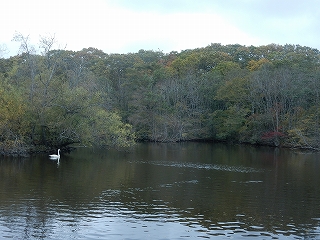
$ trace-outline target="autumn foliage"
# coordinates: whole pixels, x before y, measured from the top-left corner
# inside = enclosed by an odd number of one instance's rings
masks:
[[[78,52],[53,49],[55,38],[42,38],[39,45],[41,52],[35,52],[25,36],[19,35],[14,39],[21,43],[21,51],[18,55],[5,59],[0,59],[0,153],[19,153],[59,147],[65,148],[81,145],[129,146],[136,141],[175,141],[200,140],[242,142],[254,144],[266,144],[276,146],[299,147],[319,149],[320,145],[320,109],[320,54],[318,50],[297,45],[278,45],[272,44],[258,47],[250,46],[212,44],[206,47],[178,52],[164,53],[160,51],[151,51],[141,50],[137,53],[119,54],[107,54],[100,50],[93,48],[84,49]]]

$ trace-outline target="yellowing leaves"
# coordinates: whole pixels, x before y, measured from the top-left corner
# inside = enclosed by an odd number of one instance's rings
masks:
[[[0,107],[1,111],[0,120],[0,124],[10,126],[8,125],[13,125],[18,121],[22,119],[25,112],[25,105],[21,98],[18,95],[8,88],[6,89],[2,86],[0,86]]]
[[[132,126],[128,124],[122,123],[120,116],[116,113],[112,112],[108,112],[102,109],[97,109],[94,116],[93,121],[92,129],[93,133],[94,144],[110,146],[127,147],[134,145],[135,135],[132,130]]]
[[[270,61],[264,58],[257,60],[250,60],[247,67],[250,71],[255,71],[259,69],[260,67],[261,69],[261,66],[265,64],[270,63]]]
[[[26,150],[24,139],[26,130],[26,123],[25,119],[26,107],[20,96],[13,91],[8,84],[1,83],[0,86],[0,149],[0,153],[6,152],[10,152],[13,154],[24,154]]]
[[[233,79],[225,82],[218,90],[215,99],[220,100],[229,101],[233,103],[239,103],[244,104],[246,103],[249,90],[248,89],[248,80],[244,78],[235,78]]]

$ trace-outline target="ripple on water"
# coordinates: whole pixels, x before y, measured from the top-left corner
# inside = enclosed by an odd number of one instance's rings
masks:
[[[124,204],[120,201],[110,201],[110,199],[117,199],[124,192],[111,190],[110,189],[101,193],[101,196],[97,198],[98,202],[101,204],[95,203],[96,208],[93,210],[92,214],[97,214],[101,210],[101,217],[105,220],[107,216],[114,221],[105,225],[118,225],[119,221],[129,225],[133,235],[136,230],[143,229],[145,230],[143,232],[150,234],[152,237],[153,232],[160,228],[167,228],[170,223],[175,225],[186,227],[187,231],[193,234],[180,238],[180,239],[193,237],[202,238],[209,238],[228,239],[232,238],[239,239],[255,238],[260,239],[284,239],[288,232],[278,232],[276,228],[274,232],[268,232],[263,225],[254,225],[248,226],[242,219],[247,215],[239,213],[236,216],[239,220],[234,221],[218,222],[214,224],[210,224],[205,227],[200,223],[205,221],[203,214],[193,215],[193,217],[186,218],[186,208],[182,213],[180,209],[173,208],[164,201],[160,199],[154,199],[150,202],[132,201],[127,202]],[[129,188],[124,191],[130,195],[145,190],[140,188]],[[199,182],[195,180],[188,181],[174,182],[174,184],[196,184]],[[166,184],[161,187],[168,187]],[[194,210],[192,207],[190,211]]]
[[[182,162],[154,161],[153,161],[136,161],[135,163],[147,164],[151,164],[161,166],[171,167],[186,168],[202,169],[209,170],[227,171],[232,172],[252,173],[257,172],[263,172],[263,170],[261,169],[257,169],[252,167],[238,166],[233,166],[218,164],[195,163],[186,162]]]

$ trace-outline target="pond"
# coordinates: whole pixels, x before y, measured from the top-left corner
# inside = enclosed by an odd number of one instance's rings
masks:
[[[0,158],[0,239],[163,239],[287,239],[320,239],[320,154],[316,153],[261,147],[207,143],[174,143],[167,144],[143,143],[128,151],[81,148],[70,154],[62,154],[59,164],[49,159],[47,155],[38,155],[27,158]]]

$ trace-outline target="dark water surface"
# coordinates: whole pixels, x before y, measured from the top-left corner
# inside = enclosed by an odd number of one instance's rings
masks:
[[[80,149],[69,155],[62,155],[59,165],[45,156],[35,156],[23,159],[11,158],[0,158],[0,239],[193,239],[197,238],[216,239],[320,239],[320,154],[281,149],[261,148],[204,143],[156,144],[147,143],[139,145],[131,152],[121,152],[114,150]]]

